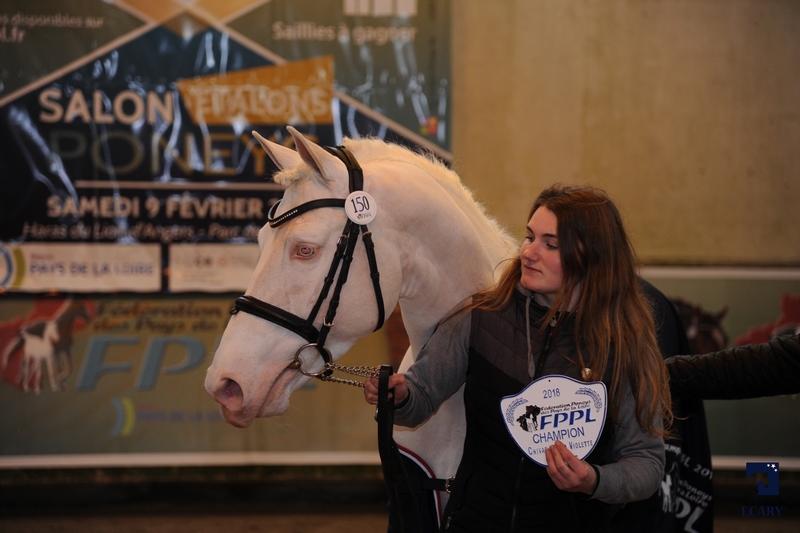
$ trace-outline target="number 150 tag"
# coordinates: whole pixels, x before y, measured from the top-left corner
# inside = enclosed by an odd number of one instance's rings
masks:
[[[375,217],[377,210],[377,205],[373,197],[364,191],[357,191],[350,194],[345,201],[345,210],[347,215],[350,220],[357,224],[364,225],[370,223]]]

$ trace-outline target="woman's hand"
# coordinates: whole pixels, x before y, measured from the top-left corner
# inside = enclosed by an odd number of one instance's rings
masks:
[[[394,404],[396,405],[404,401],[408,395],[408,391],[404,374],[392,374],[389,378],[388,384],[389,392],[389,398],[394,397]],[[378,401],[378,384],[379,382],[377,376],[367,380],[364,385],[364,395],[368,404],[377,405]]]
[[[586,462],[579,459],[567,449],[566,445],[557,440],[556,443],[545,450],[547,466],[547,472],[556,487],[563,491],[590,494],[594,492],[597,482],[597,474],[593,467]]]

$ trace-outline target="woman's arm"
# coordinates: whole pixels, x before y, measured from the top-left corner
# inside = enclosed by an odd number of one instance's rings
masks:
[[[443,402],[458,390],[466,379],[468,346],[471,324],[470,315],[451,318],[440,324],[427,343],[420,351],[414,362],[404,374],[397,374],[390,376],[389,385],[393,392],[396,406],[394,413],[394,424],[410,427],[415,427],[429,418]],[[365,398],[368,403],[377,404],[378,378],[372,378],[365,383]]]
[[[612,451],[612,463],[600,466],[594,464],[599,478],[595,491],[590,497],[608,503],[625,503],[648,498],[659,488],[664,473],[665,459],[664,439],[644,431],[636,421],[635,410],[635,400],[629,389],[619,411],[617,422],[614,426],[615,435]]]
[[[612,449],[612,463],[601,466],[593,465],[578,459],[563,443],[558,442],[546,450],[547,471],[556,486],[562,490],[586,494],[590,497],[610,504],[625,503],[649,498],[659,486],[663,476],[665,461],[665,450],[663,440],[642,430],[635,418],[635,402],[629,389],[620,411],[618,423],[614,427],[614,443]]]
[[[701,355],[682,355],[669,358],[665,361],[670,374],[670,385],[673,397],[678,398],[705,399],[741,399],[800,393],[800,333],[795,335],[778,337],[766,343],[750,345]]]

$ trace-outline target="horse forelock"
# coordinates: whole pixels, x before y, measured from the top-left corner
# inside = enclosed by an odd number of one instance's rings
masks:
[[[281,170],[273,175],[273,179],[276,183],[285,187],[288,187],[297,182],[302,178],[309,176],[312,172],[310,168],[304,163],[300,166],[288,169]]]

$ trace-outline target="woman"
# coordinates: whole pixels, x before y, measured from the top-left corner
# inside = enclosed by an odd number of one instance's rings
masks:
[[[671,422],[668,378],[657,344],[652,316],[636,275],[635,258],[617,209],[604,192],[592,188],[555,185],[543,192],[532,207],[519,257],[510,262],[497,286],[478,295],[442,322],[407,373],[392,375],[388,386],[394,390],[395,423],[413,427],[423,422],[463,384],[467,427],[464,452],[444,515],[443,528],[448,531],[607,531],[613,505],[648,497],[658,488],[664,471],[663,421]],[[604,381],[610,395],[608,420],[593,452],[582,461],[560,441],[546,448],[546,469],[528,458],[508,433],[498,405],[502,398],[518,393],[534,380],[555,373],[586,382]],[[367,402],[377,404],[377,379],[364,384]]]

